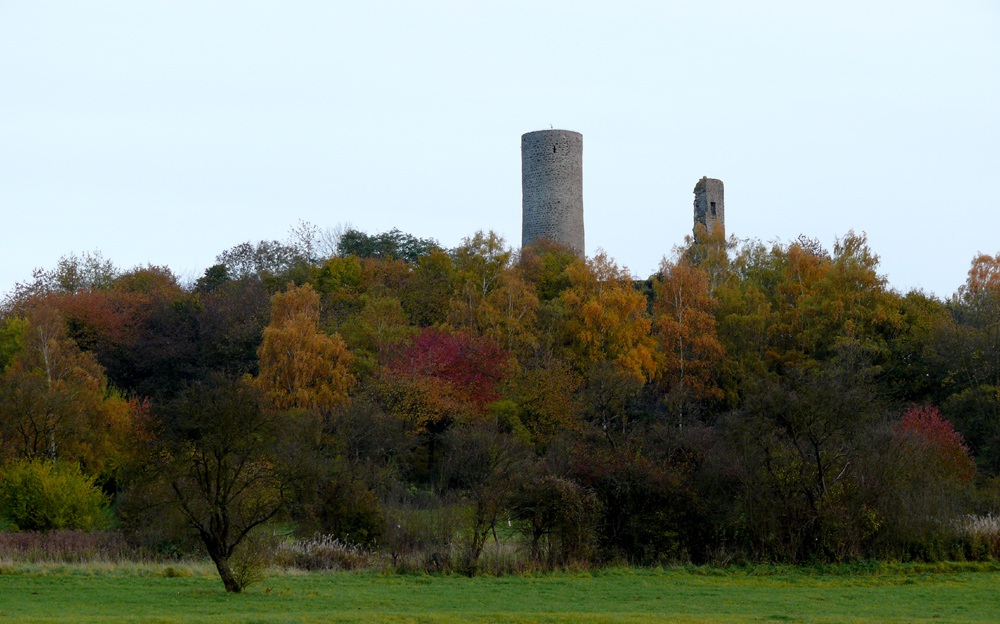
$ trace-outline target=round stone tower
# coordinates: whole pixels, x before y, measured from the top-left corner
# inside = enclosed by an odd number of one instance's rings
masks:
[[[539,240],[546,239],[573,248],[579,257],[585,256],[584,221],[582,187],[582,133],[565,130],[542,130],[523,134],[521,142],[522,164],[522,247],[527,247]]]

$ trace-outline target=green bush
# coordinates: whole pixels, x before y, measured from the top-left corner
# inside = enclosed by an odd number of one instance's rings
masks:
[[[107,498],[94,484],[94,479],[83,474],[77,464],[57,463],[41,460],[19,460],[10,463],[0,469],[0,519],[14,530],[27,531],[45,531],[63,529],[92,530],[101,517],[102,510],[108,503]]]

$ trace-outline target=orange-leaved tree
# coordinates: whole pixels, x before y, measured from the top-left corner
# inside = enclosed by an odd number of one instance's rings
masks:
[[[716,320],[714,314],[708,273],[698,267],[692,266],[682,260],[671,262],[664,259],[660,267],[660,273],[654,284],[655,296],[653,329],[660,345],[662,356],[660,378],[677,409],[679,421],[683,418],[684,405],[688,400],[720,399],[724,396],[715,379],[717,366],[724,357],[724,350],[716,334]]]
[[[647,299],[633,287],[633,280],[627,269],[619,266],[601,251],[588,261],[579,260],[565,269],[572,285],[559,296],[565,311],[565,327],[569,354],[579,371],[586,371],[593,364],[605,361],[612,362],[622,370],[644,381],[649,381],[656,373],[655,341],[651,335],[651,319],[647,311]]]
[[[264,331],[263,341],[258,351],[260,362],[260,372],[254,382],[265,394],[266,400],[271,407],[281,410],[295,408],[329,411],[341,404],[347,397],[353,378],[348,371],[353,357],[338,334],[329,336],[319,331],[319,295],[307,284],[298,288],[290,284],[286,292],[274,294],[271,299],[271,323]]]
[[[17,346],[0,378],[0,459],[28,459],[67,460],[81,463],[92,474],[104,473],[107,478],[129,453],[129,441],[135,433],[133,413],[127,402],[108,390],[106,377],[102,368],[90,353],[83,352],[67,337],[62,317],[52,308],[36,308],[30,318],[7,326],[18,329]]]

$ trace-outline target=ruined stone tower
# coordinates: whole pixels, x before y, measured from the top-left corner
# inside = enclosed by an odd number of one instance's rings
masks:
[[[585,256],[584,221],[582,187],[582,134],[566,130],[543,130],[523,134],[521,143],[522,163],[522,247],[526,247],[539,240],[546,239],[573,248],[580,257]]]
[[[721,180],[704,177],[699,180],[694,188],[694,228],[696,237],[698,224],[704,225],[707,233],[713,232],[717,226],[725,236],[724,199],[724,186]]]

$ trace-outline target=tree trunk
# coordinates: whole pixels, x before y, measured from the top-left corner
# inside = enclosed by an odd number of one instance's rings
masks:
[[[227,593],[242,593],[243,585],[238,582],[234,575],[229,563],[233,548],[228,549],[218,540],[214,539],[203,531],[201,533],[202,540],[210,557],[215,564],[220,577],[224,584]]]
[[[224,584],[226,592],[235,593],[241,593],[243,588],[237,581],[229,565],[229,557],[210,553],[211,557]]]

